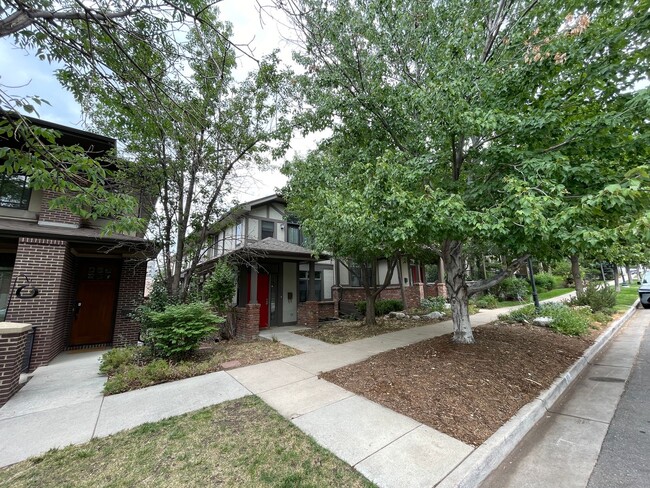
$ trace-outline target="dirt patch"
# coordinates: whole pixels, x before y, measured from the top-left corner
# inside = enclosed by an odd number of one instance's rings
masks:
[[[474,330],[476,345],[459,345],[451,342],[451,335],[446,335],[374,356],[363,362],[322,374],[323,378],[473,446],[480,445],[517,412],[520,408],[534,399],[583,354],[584,350],[594,342],[592,336],[584,338],[564,336],[547,329],[533,326],[498,322]]]
[[[355,340],[371,337],[391,332],[438,323],[444,321],[451,320],[448,316],[440,319],[423,319],[417,320],[409,318],[403,319],[392,319],[384,317],[377,319],[377,325],[367,326],[363,321],[347,320],[342,320],[323,323],[318,328],[314,329],[295,331],[294,333],[333,344],[340,344]]]

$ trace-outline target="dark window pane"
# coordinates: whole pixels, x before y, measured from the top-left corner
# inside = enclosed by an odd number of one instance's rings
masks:
[[[262,221],[261,230],[261,239],[264,239],[270,237],[274,237],[274,229],[275,225],[273,222],[267,221]]]
[[[14,174],[10,175],[4,174],[0,174],[0,207],[14,208],[27,210],[29,205],[30,190],[28,186],[28,179],[26,175],[20,174]]]
[[[287,242],[298,245],[303,245],[302,238],[302,234],[299,225],[289,224],[287,228]]]

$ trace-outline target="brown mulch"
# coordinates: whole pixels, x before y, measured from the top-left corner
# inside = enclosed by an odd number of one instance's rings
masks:
[[[365,361],[322,374],[325,379],[471,445],[479,446],[523,406],[534,399],[583,354],[584,350],[592,343],[597,331],[585,338],[563,336],[548,329],[527,325],[499,322],[474,329],[475,345],[459,345],[451,342],[451,335],[442,336],[374,356]]]
[[[294,333],[333,344],[340,344],[355,340],[371,337],[391,332],[423,326],[449,320],[451,318],[446,316],[440,319],[425,319],[415,320],[410,318],[402,319],[394,319],[383,317],[377,318],[377,325],[367,325],[362,321],[346,319],[321,323],[318,328],[306,330],[295,331]]]

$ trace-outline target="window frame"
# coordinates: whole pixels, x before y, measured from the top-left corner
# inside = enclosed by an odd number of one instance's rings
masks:
[[[28,210],[30,202],[32,190],[29,186],[29,177],[22,173],[14,173],[10,175],[6,173],[0,173],[0,208],[5,208],[19,210]],[[22,177],[22,187],[20,190],[20,200],[18,205],[11,205],[8,200],[3,200],[3,185],[7,182],[9,178],[14,178],[17,177]]]
[[[264,239],[268,237],[275,238],[275,231],[276,233],[275,227],[276,227],[274,222],[269,220],[261,220],[260,223],[260,240]],[[269,224],[272,228],[271,235],[268,235],[268,228],[265,232],[264,226],[265,224]],[[265,235],[264,235],[266,231],[267,234],[265,238]]]

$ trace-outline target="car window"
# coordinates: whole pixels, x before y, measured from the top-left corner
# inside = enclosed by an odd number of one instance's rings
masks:
[[[650,283],[650,272],[646,272],[643,278],[642,283],[645,284]]]

